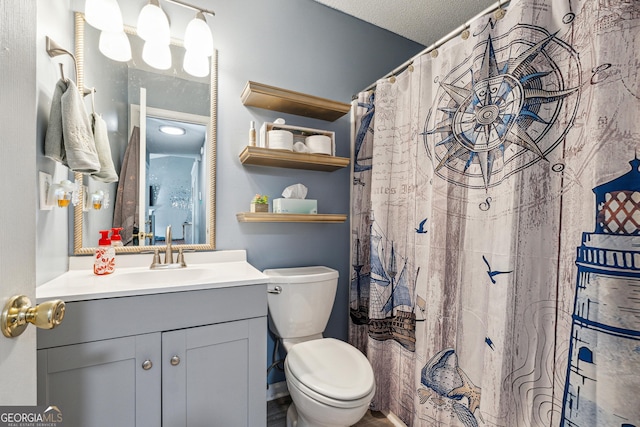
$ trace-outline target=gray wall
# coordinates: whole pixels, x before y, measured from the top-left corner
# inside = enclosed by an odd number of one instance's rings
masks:
[[[259,269],[313,265],[325,265],[338,270],[340,275],[338,292],[326,335],[346,340],[348,320],[349,254],[349,224],[250,224],[237,222],[235,213],[248,210],[250,200],[256,192],[277,198],[286,186],[301,182],[310,189],[306,198],[317,199],[320,213],[349,213],[349,168],[330,173],[249,166],[241,166],[237,156],[248,142],[249,122],[255,120],[257,127],[280,116],[289,124],[336,131],[337,156],[350,157],[350,131],[349,114],[333,123],[242,106],[240,94],[246,82],[250,80],[349,103],[352,96],[423,48],[422,46],[309,0],[279,0],[197,1],[193,2],[215,10],[216,17],[209,19],[218,53],[219,70],[217,172],[216,243],[218,249],[246,249],[250,263]],[[39,285],[65,271],[69,229],[59,211],[39,211],[37,235],[38,246],[37,279]],[[57,77],[55,65],[46,55],[42,59],[43,45],[39,43],[37,55],[44,63],[38,63],[39,106],[38,133],[38,168],[51,171],[58,166],[41,155],[50,96]],[[53,7],[48,0],[39,0],[38,9]],[[281,375],[270,375],[270,382],[281,380]],[[68,34],[61,42],[72,47]],[[59,229],[52,229],[51,224],[61,225]],[[273,342],[270,338],[269,360]],[[39,27],[38,35],[44,37]]]

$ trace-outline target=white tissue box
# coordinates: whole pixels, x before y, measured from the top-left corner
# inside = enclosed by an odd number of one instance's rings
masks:
[[[295,199],[279,198],[277,199],[273,199],[273,213],[287,213],[310,214],[317,214],[317,200],[305,199]]]

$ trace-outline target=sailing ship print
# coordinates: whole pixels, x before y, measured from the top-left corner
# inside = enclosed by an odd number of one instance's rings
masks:
[[[351,281],[351,288],[352,294],[350,310],[350,316],[353,323],[357,325],[365,325],[369,323],[369,303],[370,273],[362,271],[365,266],[362,256],[360,239],[356,237],[355,246],[355,250],[352,276]]]
[[[370,270],[369,336],[373,339],[380,341],[392,339],[409,351],[415,351],[416,312],[415,312],[417,296],[415,292],[419,268],[414,270],[412,265],[406,257],[401,257],[396,251],[394,242],[386,242],[382,235],[376,232],[372,225],[371,236]],[[385,256],[385,243],[390,246],[389,257]]]

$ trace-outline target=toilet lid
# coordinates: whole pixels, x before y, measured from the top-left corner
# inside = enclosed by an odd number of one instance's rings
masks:
[[[342,341],[331,338],[325,338],[301,343],[293,346],[287,355],[286,360],[291,374],[302,384],[315,392],[332,399],[341,400],[355,400],[368,395],[374,387],[374,380],[373,371],[370,364],[364,355],[354,347]]]

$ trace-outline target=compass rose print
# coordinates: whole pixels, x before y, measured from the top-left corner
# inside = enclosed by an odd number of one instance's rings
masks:
[[[433,163],[436,174],[446,180],[466,187],[487,189],[499,184],[501,180],[541,160],[548,160],[547,156],[559,143],[572,125],[579,99],[579,66],[576,53],[556,36],[536,27],[517,26],[508,34],[494,39],[490,37],[474,47],[473,54],[440,81],[437,98],[426,119],[423,135],[426,149]],[[526,31],[526,37],[512,37]],[[573,78],[573,84],[566,83]]]

